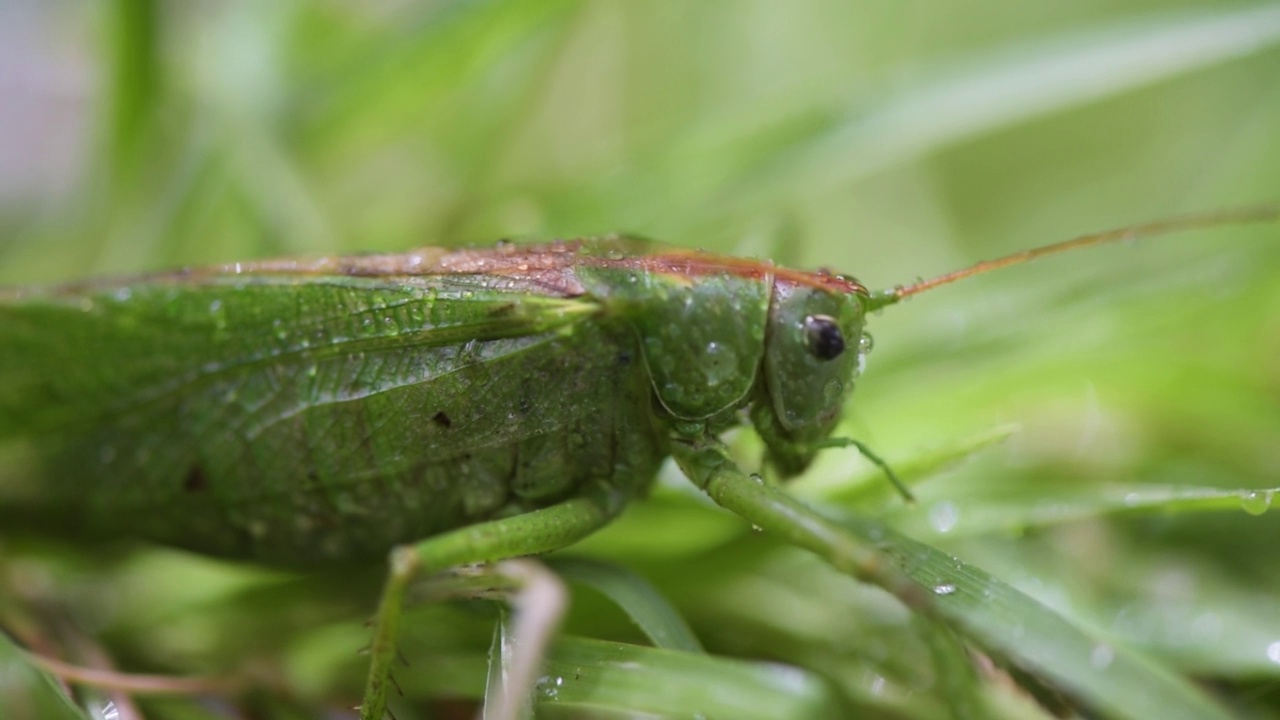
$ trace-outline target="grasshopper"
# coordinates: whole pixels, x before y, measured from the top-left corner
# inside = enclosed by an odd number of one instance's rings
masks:
[[[756,482],[736,467],[719,437],[747,422],[765,443],[764,463],[782,478],[798,475],[827,447],[851,444],[889,471],[861,442],[833,438],[869,349],[864,330],[868,314],[938,286],[1054,253],[1120,240],[1230,223],[1275,221],[1280,210],[1264,208],[1184,217],[1079,237],[874,294],[850,276],[785,269],[765,262],[662,247],[626,238],[589,239],[475,250],[422,249],[403,254],[260,261],[47,288],[14,289],[0,294],[0,437],[12,449],[0,474],[0,526],[151,541],[217,556],[301,569],[390,558],[375,621],[361,719],[383,719],[406,590],[416,578],[464,565],[496,562],[563,549],[605,525],[646,490],[668,456],[712,499],[758,527],[823,556],[838,568],[919,605],[928,600],[873,550],[840,541],[831,523],[769,484]],[[496,717],[515,717],[536,672],[536,652],[511,683]],[[541,622],[538,638],[548,635],[554,619]]]

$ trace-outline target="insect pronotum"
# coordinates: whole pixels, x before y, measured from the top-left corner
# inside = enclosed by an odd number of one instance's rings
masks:
[[[765,463],[785,478],[802,472],[831,439],[864,360],[864,323],[869,312],[958,279],[1078,247],[1199,227],[1277,220],[1280,210],[1270,207],[1189,216],[1080,237],[875,294],[849,276],[788,270],[770,264],[613,238],[465,250],[424,249],[404,254],[258,262],[0,293],[0,438],[14,451],[0,473],[0,526],[145,539],[230,558],[301,567],[390,556],[390,568],[377,612],[361,718],[382,720],[404,593],[413,578],[457,566],[539,554],[570,545],[607,523],[647,487],[668,455],[712,499],[768,532],[820,554],[838,568],[911,599],[916,589],[872,551],[832,541],[830,524],[778,489],[749,479],[730,460],[718,436],[746,418],[765,443]],[[536,656],[517,673],[495,716],[513,717],[536,672]]]

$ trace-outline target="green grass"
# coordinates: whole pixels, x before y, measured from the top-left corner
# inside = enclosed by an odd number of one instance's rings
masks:
[[[45,282],[257,257],[628,231],[678,244],[840,269],[878,288],[1079,233],[1196,210],[1280,200],[1280,4],[1191,2],[605,3],[536,0],[458,3],[217,3],[192,6],[120,0],[57,8],[59,26],[94,71],[88,150],[70,191],[0,206],[0,282]],[[919,503],[905,506],[853,451],[831,451],[793,490],[864,538],[877,539],[936,599],[940,612],[927,617],[708,506],[672,471],[618,523],[572,551],[629,571],[569,569],[574,609],[540,686],[540,716],[1030,718],[1076,713],[1117,718],[1280,718],[1280,514],[1262,512],[1280,471],[1280,227],[1228,228],[1058,258],[927,294],[871,319],[876,342],[847,425],[912,481]],[[183,698],[139,699],[147,719],[318,718],[357,703],[380,567],[359,578],[287,577],[157,549],[103,557],[76,548],[8,546],[0,554],[7,620],[54,613],[130,672],[249,677],[259,689],[241,708]],[[490,603],[432,603],[416,610],[405,641],[398,720],[450,716],[482,695],[496,610]],[[734,440],[749,468],[759,448],[746,433]],[[0,668],[22,665],[0,645]]]

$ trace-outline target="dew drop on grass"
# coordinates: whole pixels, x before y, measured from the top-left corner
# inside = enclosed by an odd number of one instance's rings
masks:
[[[934,586],[933,591],[936,595],[943,596],[949,595],[955,593],[957,590],[957,586],[950,583],[945,583]]]
[[[1090,662],[1093,667],[1098,670],[1104,670],[1110,666],[1114,660],[1114,651],[1108,646],[1104,644],[1098,644],[1092,650],[1090,656]]]
[[[1267,656],[1270,661],[1276,664],[1280,664],[1280,641],[1276,641],[1269,644],[1267,648]]]
[[[1269,509],[1273,501],[1274,491],[1246,491],[1241,494],[1241,505],[1245,512],[1251,515],[1261,515]]]
[[[563,676],[542,676],[537,682],[535,687],[546,699],[553,700],[557,699],[560,687],[563,685]]]
[[[954,504],[948,501],[941,501],[933,505],[929,512],[929,521],[934,530],[943,534],[947,533],[954,529],[959,519],[959,511]]]

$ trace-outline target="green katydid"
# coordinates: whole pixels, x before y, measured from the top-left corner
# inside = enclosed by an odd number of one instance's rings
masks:
[[[453,251],[430,248],[404,254],[266,261],[0,294],[0,439],[11,445],[8,464],[0,468],[0,525],[131,536],[225,557],[304,567],[390,557],[390,569],[377,613],[361,718],[383,718],[402,604],[413,578],[459,566],[538,554],[566,547],[601,527],[645,490],[668,455],[711,498],[756,526],[819,554],[844,571],[922,603],[922,595],[873,550],[840,541],[823,519],[772,486],[755,482],[738,470],[717,438],[746,417],[765,443],[765,463],[783,477],[796,476],[827,446],[852,444],[883,466],[861,443],[831,438],[865,358],[864,325],[868,313],[945,283],[1068,249],[1198,227],[1277,220],[1280,208],[1263,208],[1183,217],[1075,238],[885,292],[871,293],[853,278],[612,238]],[[527,667],[498,716],[513,717],[533,675]]]

